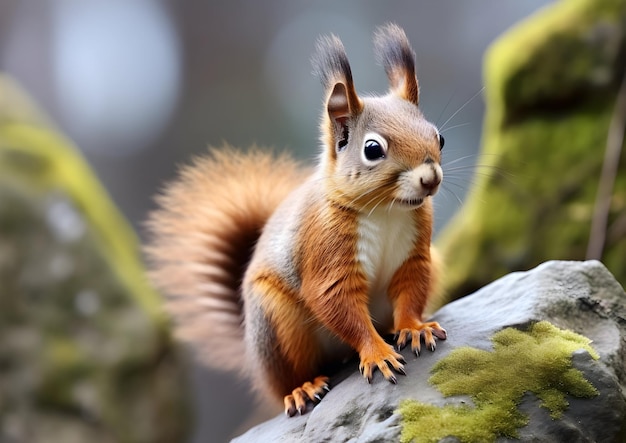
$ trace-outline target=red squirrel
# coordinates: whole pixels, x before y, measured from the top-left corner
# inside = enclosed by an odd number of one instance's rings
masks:
[[[152,238],[146,247],[153,281],[167,296],[166,306],[174,319],[177,336],[193,344],[208,365],[225,370],[237,370],[252,380],[252,385],[266,397],[282,399],[287,416],[305,412],[307,403],[317,403],[329,388],[326,368],[358,351],[361,374],[370,382],[377,368],[389,382],[396,383],[395,373],[404,374],[404,360],[399,351],[408,343],[419,356],[422,337],[429,350],[435,351],[435,338],[446,339],[446,331],[436,322],[423,321],[424,308],[433,291],[438,270],[431,246],[433,220],[431,197],[438,191],[443,175],[440,160],[444,139],[435,126],[427,121],[419,109],[419,90],[415,70],[415,55],[403,30],[392,23],[379,28],[374,35],[375,52],[388,77],[391,90],[384,96],[360,97],[355,90],[350,66],[342,42],[333,35],[319,39],[313,63],[327,95],[321,123],[322,152],[317,167],[310,172],[285,155],[277,157],[257,150],[246,154],[231,149],[215,150],[183,169],[178,179],[168,185],[157,199],[160,208],[151,214],[147,225]],[[395,333],[395,350],[379,334]]]

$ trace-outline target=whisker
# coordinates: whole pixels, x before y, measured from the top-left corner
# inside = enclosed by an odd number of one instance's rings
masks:
[[[384,198],[384,194],[383,196],[375,195],[362,206],[365,207],[369,206],[372,202],[376,201],[376,199],[380,198]],[[369,214],[368,215],[369,217]]]
[[[368,217],[371,216],[371,215],[378,206],[384,201],[387,196],[386,195],[382,195],[380,198],[379,202],[372,208],[368,214]]]
[[[441,127],[442,132],[444,129],[446,124],[453,118],[463,109],[475,98],[484,91],[485,87],[484,86],[481,88],[471,97],[455,112],[445,121]]]
[[[366,191],[365,191],[357,196],[348,203],[349,206],[351,206],[358,200],[375,191],[376,189],[377,188],[372,188]]]
[[[468,155],[466,156],[460,157],[454,160],[447,162],[441,166],[443,167],[447,167],[449,165],[455,164],[461,161],[469,159],[473,157],[476,157],[476,155]]]
[[[478,171],[474,167],[462,168],[451,168],[444,171],[444,180],[447,181],[451,179],[462,179],[466,180],[472,178],[476,176],[484,176],[488,177],[491,175],[488,170],[484,172]]]
[[[450,104],[455,95],[458,90],[459,87],[458,84],[454,91],[450,94],[450,96],[448,100],[435,121],[435,125],[439,127],[438,123]]]
[[[459,205],[462,205],[463,203],[460,197],[453,191],[444,186],[443,185],[441,189],[445,192],[454,196],[457,201]]]
[[[346,174],[336,175],[326,175],[311,179],[315,182],[326,182],[327,184],[329,178],[338,177],[345,178],[351,176],[347,172]],[[348,203],[349,207],[355,202],[360,199],[364,197],[368,194],[377,190],[378,189],[375,185],[373,187],[365,191],[358,195],[350,201]],[[336,192],[340,192],[342,196],[346,196],[340,187],[334,186],[331,190]]]
[[[379,191],[382,189],[385,183],[383,182],[377,182],[372,185],[372,187],[350,202],[350,204],[354,203],[357,200],[372,192]],[[371,199],[363,206],[366,206],[376,199],[377,196],[373,196],[375,197]],[[384,199],[385,195],[383,195]]]
[[[471,125],[473,123],[467,122],[459,124],[440,130],[440,134],[441,132],[442,134],[453,129],[455,129],[457,128]]]
[[[462,184],[456,183],[452,181],[448,181],[447,180],[446,185],[451,185],[461,189],[465,191],[469,190],[464,186]],[[474,183],[469,183],[472,185],[474,185]]]
[[[473,174],[458,171],[453,174],[448,174],[445,179],[445,182],[455,181],[468,182],[476,178],[477,177]],[[484,175],[484,177],[491,177],[488,175]]]
[[[448,173],[445,178],[445,182],[454,181],[454,180],[458,181],[471,182],[478,177],[482,177],[489,178],[493,176],[490,172],[483,173],[475,171],[466,171],[461,170],[457,171],[449,172]]]

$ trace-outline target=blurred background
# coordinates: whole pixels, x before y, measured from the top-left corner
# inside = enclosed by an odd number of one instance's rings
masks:
[[[382,93],[388,88],[384,72],[374,61],[370,36],[376,26],[391,20],[404,28],[417,54],[417,69],[421,88],[420,105],[427,118],[441,127],[446,139],[443,164],[460,159],[454,166],[467,165],[465,180],[452,182],[436,197],[436,228],[439,232],[459,206],[471,181],[471,167],[479,147],[483,112],[481,72],[483,52],[501,32],[551,1],[541,0],[397,1],[393,2],[357,1],[264,1],[236,0],[228,2],[128,0],[0,0],[0,71],[12,75],[69,138],[76,143],[122,212],[143,237],[142,223],[153,204],[152,197],[192,155],[204,152],[209,145],[220,146],[225,142],[242,148],[254,144],[290,151],[303,160],[312,160],[318,152],[317,122],[321,111],[322,89],[312,74],[309,61],[318,35],[333,32],[344,41],[359,93]],[[192,443],[225,441],[250,418],[253,407],[244,387],[226,376],[195,368],[189,372],[197,407]]]

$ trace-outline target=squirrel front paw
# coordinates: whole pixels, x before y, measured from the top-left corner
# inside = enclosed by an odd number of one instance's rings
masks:
[[[395,376],[391,371],[390,366],[397,372],[403,375],[406,375],[403,364],[406,363],[402,355],[394,351],[393,347],[387,344],[381,338],[380,342],[370,348],[361,350],[360,355],[360,361],[359,370],[369,383],[371,383],[374,371],[378,368],[385,378],[392,383],[396,384],[397,380]]]
[[[307,399],[315,404],[319,402],[330,389],[328,384],[329,378],[325,376],[318,376],[311,382],[306,382],[300,387],[293,390],[291,394],[285,396],[284,399],[285,414],[290,417],[292,417],[298,412],[301,416],[306,409]]]
[[[410,323],[412,324],[399,328],[396,333],[396,346],[398,350],[404,349],[410,337],[411,343],[411,350],[419,357],[421,350],[421,336],[423,336],[426,346],[433,352],[436,348],[435,336],[436,337],[441,340],[445,340],[447,337],[447,332],[436,322],[428,322],[424,323],[420,321],[414,321]]]

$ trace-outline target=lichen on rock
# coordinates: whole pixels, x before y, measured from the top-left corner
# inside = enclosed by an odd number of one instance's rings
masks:
[[[464,394],[471,398],[473,405],[448,405],[440,407],[411,400],[404,401],[399,408],[403,418],[403,430],[401,440],[405,442],[436,442],[447,436],[453,436],[464,442],[482,442],[493,441],[499,436],[518,437],[518,429],[528,423],[528,418],[517,408],[525,394],[532,393],[541,400],[541,406],[549,409],[552,419],[559,419],[568,405],[567,396],[590,398],[599,394],[597,389],[586,380],[581,372],[572,365],[572,352],[583,349],[594,359],[599,359],[598,353],[590,346],[590,340],[571,331],[559,329],[546,321],[531,325],[527,332],[508,327],[492,336],[493,351],[467,347],[457,348],[433,366],[430,381],[447,397]]]

